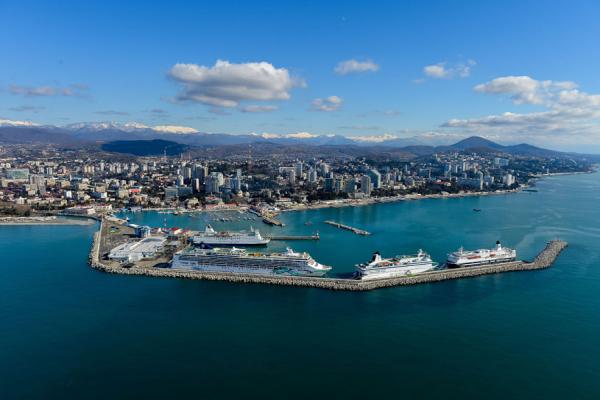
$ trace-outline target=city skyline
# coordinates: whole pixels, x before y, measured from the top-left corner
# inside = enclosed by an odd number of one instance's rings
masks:
[[[237,5],[232,11],[220,6],[149,5],[141,3],[115,6],[105,3],[67,6],[23,2],[0,5],[6,20],[0,29],[0,43],[10,57],[0,67],[0,120],[62,126],[82,122],[132,122],[184,132],[281,135],[341,135],[371,141],[427,135],[451,140],[476,135],[504,143],[530,143],[555,149],[599,153],[600,84],[593,71],[598,59],[593,34],[600,7],[592,2],[581,2],[579,8],[556,3],[540,8],[533,2],[504,3],[501,7],[467,2],[456,6],[433,1],[423,5],[385,4],[373,8],[362,5]]]

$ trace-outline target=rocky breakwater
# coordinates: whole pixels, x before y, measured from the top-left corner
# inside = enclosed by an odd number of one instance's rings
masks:
[[[101,226],[99,231],[95,233],[90,256],[90,264],[93,268],[104,272],[127,275],[141,275],[146,276],[233,282],[238,283],[272,284],[277,285],[305,287],[347,291],[365,291],[383,288],[437,282],[447,280],[473,277],[506,272],[542,269],[551,266],[560,253],[567,245],[565,241],[556,240],[549,242],[532,262],[519,261],[494,265],[453,269],[444,269],[420,274],[394,278],[370,280],[365,281],[353,279],[283,276],[266,276],[246,274],[204,272],[198,271],[176,270],[168,268],[150,268],[135,266],[128,268],[101,262],[100,258]]]

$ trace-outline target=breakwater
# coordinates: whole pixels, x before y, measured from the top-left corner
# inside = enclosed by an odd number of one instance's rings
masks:
[[[269,236],[269,239],[274,240],[280,241],[301,240],[320,240],[320,236],[318,233],[313,235],[293,236]]]
[[[266,224],[274,226],[280,226],[282,227],[286,225],[282,223],[282,222],[272,217],[264,216],[263,217],[262,221]]]
[[[337,227],[341,229],[348,230],[356,234],[361,235],[368,236],[366,235],[371,235],[371,233],[365,230],[364,230],[347,225],[343,224],[334,221],[326,220],[328,221],[323,221],[327,224]]]
[[[94,234],[93,243],[89,258],[89,262],[92,268],[109,273],[128,275],[138,275],[156,277],[163,277],[245,283],[283,285],[346,291],[365,291],[383,288],[428,283],[516,271],[524,271],[542,269],[550,267],[559,255],[567,246],[566,241],[556,240],[550,241],[532,262],[520,261],[486,266],[439,270],[413,275],[395,278],[370,280],[364,281],[352,279],[330,278],[283,276],[265,276],[245,274],[175,270],[168,268],[146,268],[135,266],[128,268],[106,264],[101,261],[100,248],[102,227],[102,223],[99,231]]]

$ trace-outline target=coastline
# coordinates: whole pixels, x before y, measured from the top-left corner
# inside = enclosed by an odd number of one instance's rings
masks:
[[[51,225],[56,226],[63,225],[92,225],[95,221],[88,219],[80,219],[61,217],[0,217],[0,226],[36,226]]]

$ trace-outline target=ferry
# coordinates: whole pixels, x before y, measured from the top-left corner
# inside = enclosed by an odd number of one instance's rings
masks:
[[[289,248],[284,253],[269,253],[249,252],[244,249],[236,248],[210,248],[206,245],[201,248],[190,247],[175,254],[171,263],[172,269],[194,270],[208,272],[222,272],[261,275],[313,276],[318,277],[325,275],[332,268],[316,261],[307,253],[298,253]]]
[[[215,231],[211,225],[206,225],[204,232],[199,232],[192,237],[192,243],[195,245],[199,245],[204,244],[214,246],[255,246],[266,245],[270,242],[270,238],[266,238],[261,235],[259,231],[252,228],[250,232],[241,231],[239,232],[224,231],[220,232]]]
[[[500,241],[496,241],[496,247],[492,249],[481,249],[470,251],[465,251],[462,247],[457,251],[449,254],[445,265],[449,268],[453,268],[475,266],[485,265],[489,264],[510,262],[516,260],[516,250],[502,247]]]
[[[434,269],[438,264],[432,261],[431,257],[420,249],[416,255],[408,255],[398,256],[391,258],[382,258],[379,252],[375,252],[369,262],[356,265],[355,277],[362,280],[399,277],[421,273]]]

